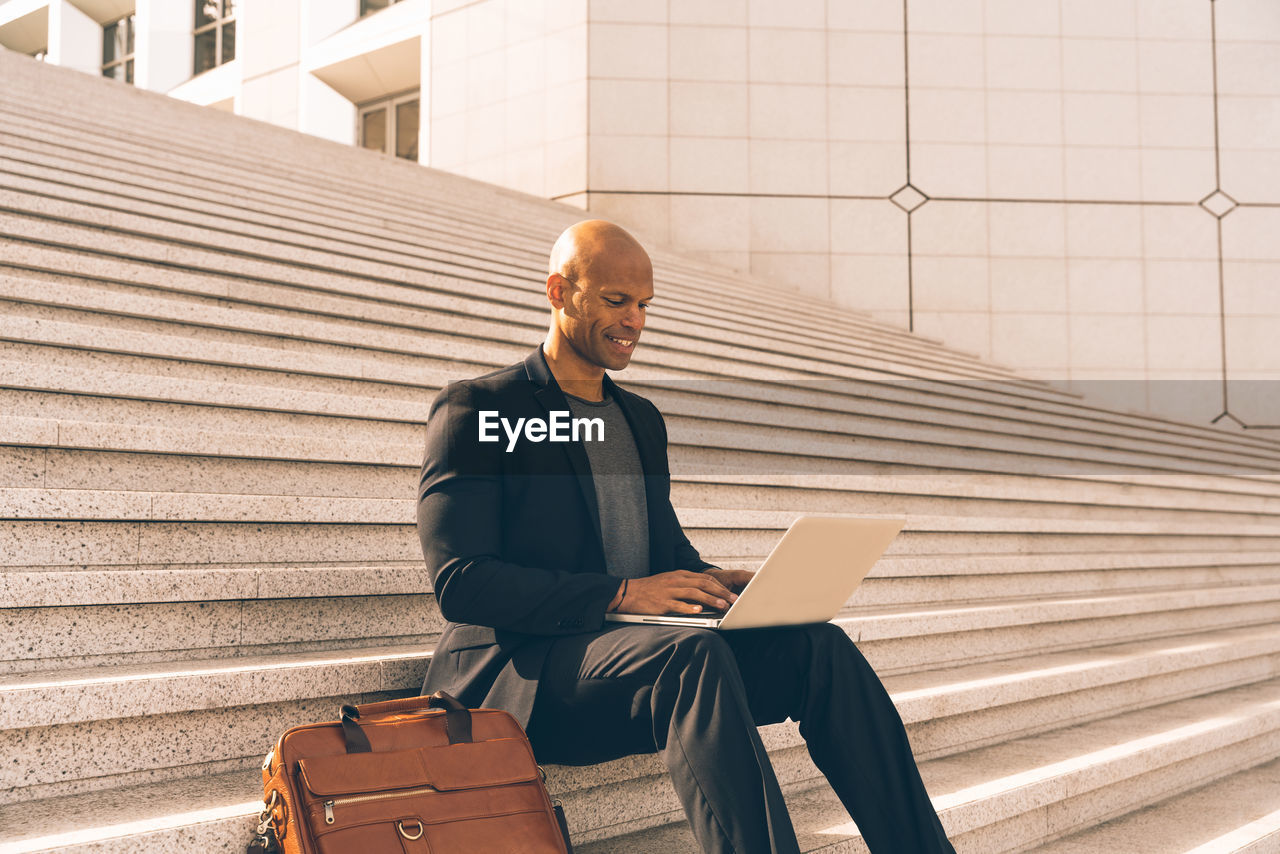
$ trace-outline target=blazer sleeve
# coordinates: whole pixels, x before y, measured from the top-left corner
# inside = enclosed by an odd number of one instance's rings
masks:
[[[499,553],[502,541],[502,475],[499,443],[479,443],[477,432],[480,393],[463,383],[454,383],[442,391],[433,402],[428,419],[426,445],[417,509],[417,526],[427,567],[442,614],[449,620],[538,635],[559,635],[598,630],[603,624],[605,611],[622,581],[601,573],[575,573],[560,568],[526,566],[504,561]]]
[[[665,491],[663,506],[666,518],[663,522],[669,526],[674,546],[674,568],[692,571],[701,571],[718,567],[703,560],[697,550],[691,543],[684,532],[671,502],[669,489],[668,436],[664,418],[656,407],[652,407],[661,428],[663,456],[668,487]]]

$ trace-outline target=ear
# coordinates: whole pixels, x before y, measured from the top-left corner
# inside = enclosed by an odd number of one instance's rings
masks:
[[[555,309],[563,309],[565,302],[566,291],[570,284],[565,278],[558,273],[550,273],[546,281],[546,291],[548,300]]]

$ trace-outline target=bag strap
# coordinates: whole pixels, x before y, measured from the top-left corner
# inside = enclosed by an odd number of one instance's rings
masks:
[[[472,721],[470,711],[453,696],[443,691],[438,691],[427,697],[417,697],[360,705],[344,705],[339,708],[347,754],[372,752],[367,736],[358,722],[363,715],[379,715],[444,709],[446,732],[450,744],[467,743],[472,742]]]

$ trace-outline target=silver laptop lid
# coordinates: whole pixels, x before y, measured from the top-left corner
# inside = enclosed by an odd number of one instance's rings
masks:
[[[838,613],[906,522],[903,517],[859,517],[803,516],[793,523],[720,623],[719,628],[730,629],[826,622]]]
[[[698,626],[727,629],[804,624],[828,621],[836,615],[906,522],[903,517],[849,517],[803,516],[794,521],[755,575],[723,617],[709,617],[704,614],[662,615],[606,614],[608,621]]]

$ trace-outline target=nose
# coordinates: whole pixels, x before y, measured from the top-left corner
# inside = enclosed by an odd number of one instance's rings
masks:
[[[644,326],[644,313],[637,305],[631,307],[623,320],[623,324],[627,329],[638,331]]]

